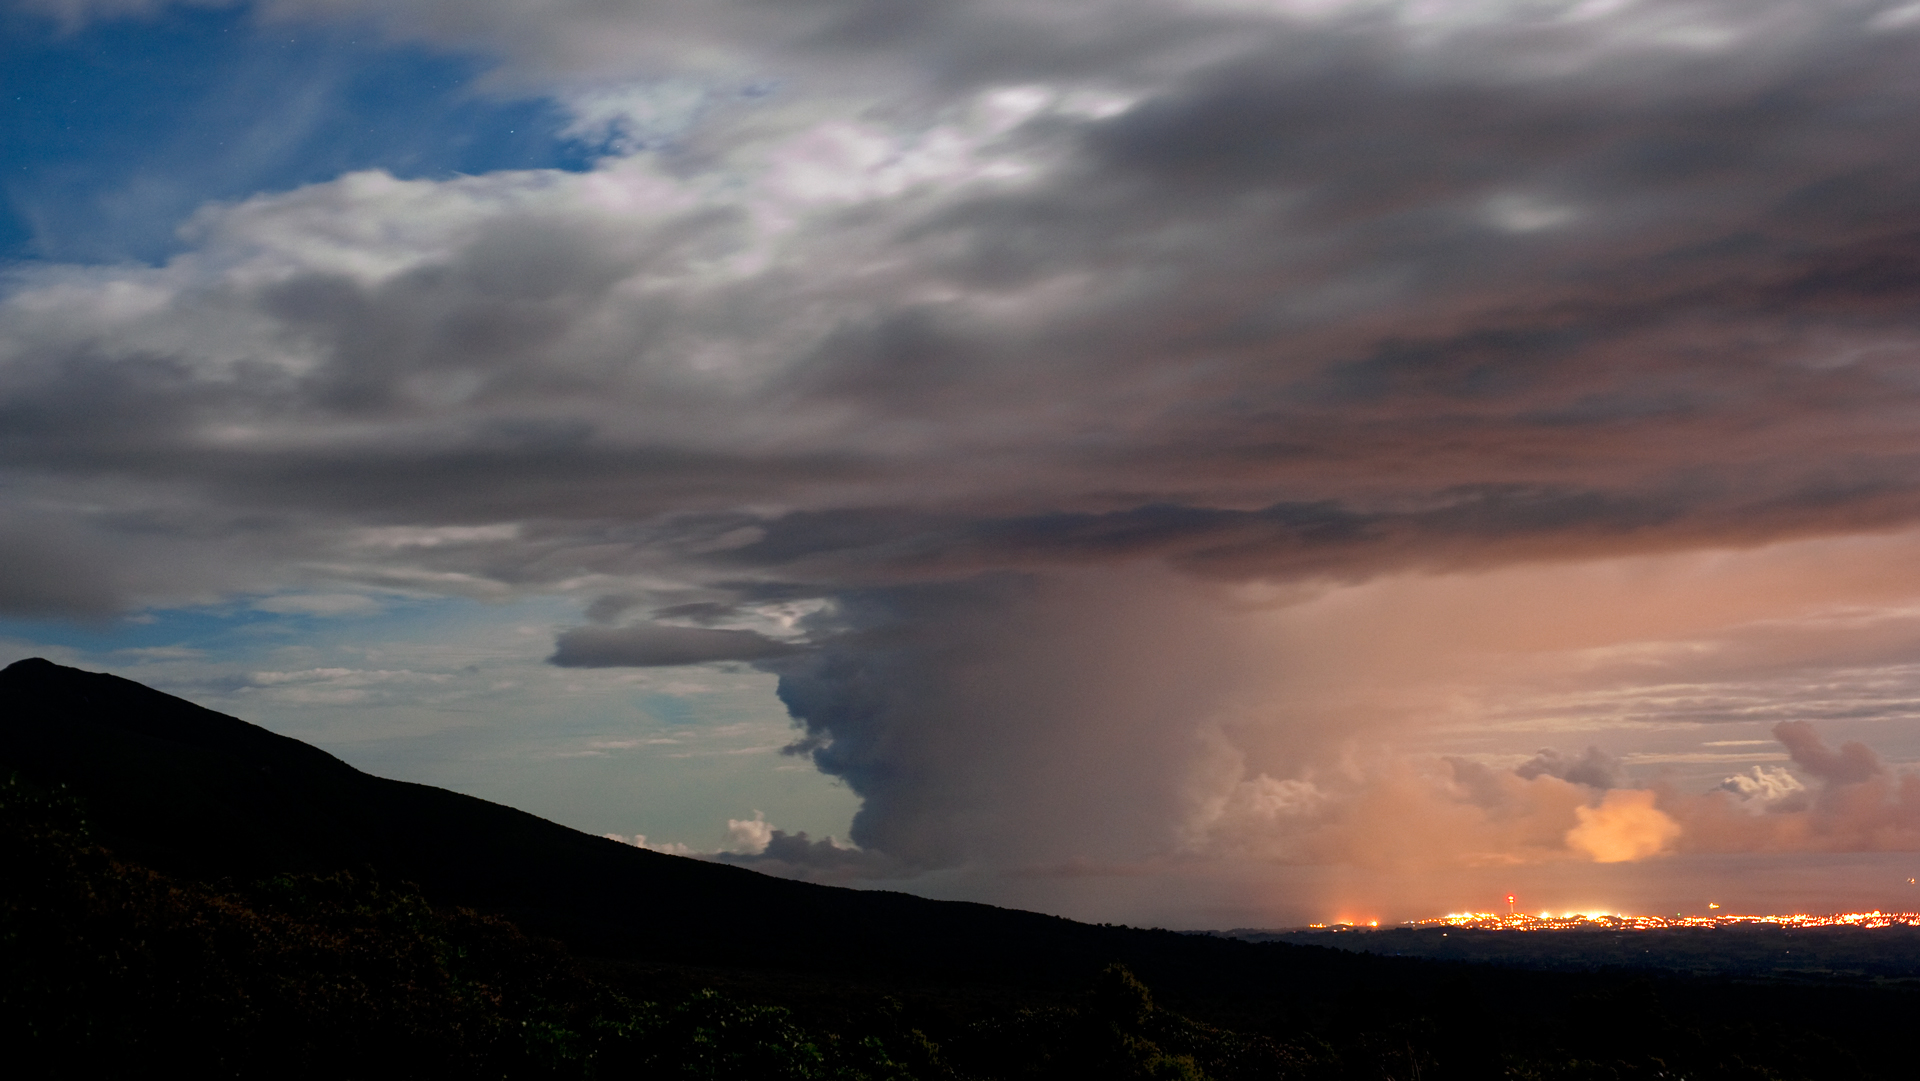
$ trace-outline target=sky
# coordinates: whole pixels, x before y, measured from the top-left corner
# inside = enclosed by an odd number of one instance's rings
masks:
[[[1920,299],[1920,4],[1872,0],[653,0],[0,0],[0,662],[33,655],[125,676],[314,743],[371,772],[449,787],[637,844],[819,881],[1176,928],[1272,927],[1498,908],[1639,913],[1920,909]]]

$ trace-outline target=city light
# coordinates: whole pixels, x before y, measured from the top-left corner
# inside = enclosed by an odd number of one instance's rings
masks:
[[[1398,924],[1404,928],[1455,928],[1473,930],[1542,931],[1575,930],[1646,931],[1682,928],[1717,928],[1754,925],[1767,925],[1791,928],[1845,927],[1874,928],[1901,926],[1920,927],[1920,912],[1887,912],[1877,911],[1823,914],[1724,915],[1688,916],[1637,916],[1600,912],[1569,912],[1557,915],[1545,912],[1535,915],[1521,913],[1463,912]],[[1365,929],[1379,926],[1375,923],[1310,924],[1310,929],[1336,931]]]

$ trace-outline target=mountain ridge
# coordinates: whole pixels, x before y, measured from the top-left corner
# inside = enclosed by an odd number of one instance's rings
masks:
[[[0,670],[0,762],[39,780],[65,784],[88,803],[93,828],[108,849],[165,872],[201,880],[370,867],[380,875],[411,882],[439,901],[505,914],[533,932],[559,938],[580,954],[658,963],[897,974],[962,980],[1013,975],[1020,981],[1072,986],[1110,960],[1126,959],[1146,973],[1189,983],[1197,966],[1229,981],[1270,978],[1274,952],[1315,953],[1292,946],[1258,946],[1163,931],[1091,925],[1039,913],[782,879],[741,867],[637,849],[478,798],[365,773],[320,749],[128,680],[32,658]]]

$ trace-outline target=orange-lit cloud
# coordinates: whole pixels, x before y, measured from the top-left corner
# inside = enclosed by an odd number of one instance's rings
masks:
[[[1600,863],[1628,862],[1647,858],[1665,851],[1683,831],[1680,825],[1655,806],[1656,793],[1649,790],[1617,790],[1608,792],[1597,807],[1582,806],[1574,808],[1579,824],[1566,833],[1566,845]]]

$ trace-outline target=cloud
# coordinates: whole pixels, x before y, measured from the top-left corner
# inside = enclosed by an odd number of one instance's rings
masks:
[[[1441,874],[1462,868],[1561,862],[1576,858],[1565,838],[1591,793],[1553,777],[1522,778],[1515,773],[1457,760],[1443,762],[1377,754],[1338,773],[1278,783],[1261,775],[1232,785],[1225,799],[1203,803],[1190,821],[1186,850],[1193,856],[1293,866],[1347,866],[1411,874]]]
[[[756,812],[751,820],[728,820],[728,845],[725,851],[744,856],[758,855],[767,848],[775,831],[771,824],[766,822],[762,812]]]
[[[813,841],[805,830],[794,833],[768,827],[763,833],[756,828],[750,835],[741,834],[731,850],[722,850],[713,857],[719,861],[752,867],[766,872],[813,881],[841,883],[911,877],[918,870],[884,854],[842,844],[831,836]],[[734,826],[762,826],[757,817],[754,823],[729,822],[731,833]]]
[[[1552,749],[1543,749],[1532,759],[1515,769],[1515,774],[1526,779],[1546,775],[1604,790],[1622,786],[1621,767],[1618,759],[1596,747],[1591,746],[1577,758],[1569,758]]]
[[[1575,813],[1580,822],[1566,835],[1567,844],[1600,863],[1628,862],[1648,858],[1668,848],[1683,833],[1681,825],[1655,806],[1656,793],[1649,791],[1614,790],[1609,792],[1597,807],[1576,806]]]
[[[1744,801],[1751,801],[1762,807],[1790,807],[1796,810],[1803,809],[1807,787],[1789,771],[1780,767],[1753,766],[1747,774],[1734,774],[1723,781],[1720,788],[1735,795]]]
[[[1780,725],[1778,736],[1826,773],[1798,764],[1822,785],[1817,791],[1783,767],[1755,767],[1697,795],[1676,790],[1671,784],[1608,788],[1596,802],[1591,784],[1574,784],[1537,767],[1541,760],[1571,761],[1551,750],[1510,771],[1457,759],[1423,766],[1416,761],[1382,757],[1342,776],[1280,782],[1264,775],[1240,779],[1200,809],[1189,844],[1191,852],[1297,864],[1343,863],[1400,871],[1549,863],[1578,859],[1604,864],[1634,862],[1680,853],[1920,851],[1920,774],[1854,767],[1829,768],[1842,757],[1826,750],[1809,725]],[[1855,743],[1854,762],[1876,761],[1871,750]]]
[[[444,672],[327,667],[298,670],[256,671],[229,681],[225,691],[294,706],[338,706],[365,708],[404,702],[423,701],[437,703],[461,695],[450,686],[454,677]]]
[[[1797,723],[1916,716],[1912,618],[1892,610],[1913,596],[1920,285],[1920,37],[1869,29],[1894,8],[1751,6],[1133,4],[453,4],[276,3],[265,17],[373,17],[394,37],[496,51],[496,79],[570,103],[574,136],[602,144],[595,168],[402,181],[376,171],[200,210],[165,266],[16,267],[0,300],[1,607],[12,614],[82,616],[244,595],[291,607],[392,589],[496,599],[549,592],[578,600],[588,624],[561,632],[551,662],[569,668],[748,662],[777,674],[805,758],[858,793],[857,858],[899,869],[1107,866],[1208,859],[1424,868],[1908,844],[1906,783],[1856,742],[1830,751]],[[1799,774],[1758,770],[1704,796],[1632,776],[1597,745],[1684,757],[1685,725],[1772,725]],[[766,825],[739,854],[799,869],[857,857]],[[272,686],[340,700],[375,693],[359,676],[320,673]],[[751,614],[778,601],[804,639]]]
[[[640,848],[671,855],[692,856],[696,854],[687,844],[675,842],[650,843],[645,834],[624,835],[615,833],[609,833],[601,835],[608,839]]]
[[[748,819],[728,819],[728,840],[718,851],[701,853],[682,843],[650,843],[645,835],[604,834],[608,839],[663,853],[703,858],[749,867],[769,873],[815,881],[845,883],[912,876],[915,870],[880,853],[866,851],[840,842],[830,836],[815,841],[804,831],[793,833],[774,827],[760,811]]]
[[[1787,748],[1806,779],[1779,767],[1754,767],[1749,774],[1729,777],[1717,788],[1695,797],[1665,796],[1662,801],[1683,828],[1677,847],[1684,852],[1837,852],[1920,851],[1920,772],[1888,770],[1871,749],[1856,741],[1846,742],[1838,753],[1829,749],[1807,722],[1783,722],[1773,726],[1775,737]]]
[[[808,116],[768,103],[755,123],[696,122],[681,147],[610,158],[588,175],[527,172],[429,182],[366,174],[202,212],[195,249],[164,268],[27,275],[6,304],[10,470],[80,482],[135,475],[143,497],[197,517],[232,550],[242,507],[289,526],[270,551],[223,553],[241,568],[337,554],[314,526],[537,529],[413,557],[524,587],[566,582],[569,568],[619,575],[637,560],[811,579],[824,592],[847,580],[1154,559],[1220,577],[1348,575],[1757,541],[1911,521],[1916,506],[1900,419],[1912,275],[1902,237],[1920,227],[1894,178],[1911,172],[1904,110],[1834,114],[1853,87],[1898,95],[1910,39],[1849,40],[1839,25],[1769,26],[1774,48],[1710,63],[1604,49],[1563,71],[1488,77],[1488,54],[1551,57],[1632,24],[1628,15],[1546,31],[1495,23],[1420,45],[1393,25],[1272,23],[1292,35],[1137,81],[1119,112],[1085,111],[1070,67],[1026,87],[957,85],[913,116]],[[1587,207],[1575,222],[1530,232],[1483,227],[1483,208],[1562,206]],[[531,40],[627,18],[560,4],[541,8]],[[1019,19],[1000,5],[949,5],[935,20]],[[489,6],[469,28],[520,26],[523,16]],[[758,528],[763,539],[714,550],[712,538]],[[579,91],[609,110],[626,91]],[[1678,460],[1645,447],[1712,447]]]
[[[727,630],[654,624],[617,627],[581,627],[562,633],[549,663],[564,667],[661,667],[731,661],[752,661],[791,654],[799,648],[747,630]]]
[[[0,586],[0,607],[19,616],[73,615],[104,616],[127,604],[125,582],[105,565],[104,552],[69,547],[71,530],[49,522],[40,529],[0,534]]]
[[[264,598],[253,603],[258,610],[279,614],[300,614],[320,616],[356,616],[372,614],[381,610],[381,603],[363,594],[290,594]]]
[[[1221,680],[1243,656],[1226,620],[1169,580],[1132,575],[1126,579],[1005,577],[849,593],[807,622],[819,632],[816,650],[768,665],[780,673],[779,695],[804,731],[789,753],[804,754],[823,772],[842,779],[863,801],[850,829],[852,842],[917,867],[1050,863],[1076,857],[1105,862],[1174,846],[1189,802],[1184,766],[1200,748],[1200,730],[1231,684]]]
[[[1788,750],[1797,766],[1812,776],[1833,785],[1858,784],[1884,772],[1877,755],[1862,743],[1851,741],[1843,744],[1839,752],[1832,752],[1815,733],[1812,725],[1804,721],[1783,721],[1773,727],[1772,733]]]

